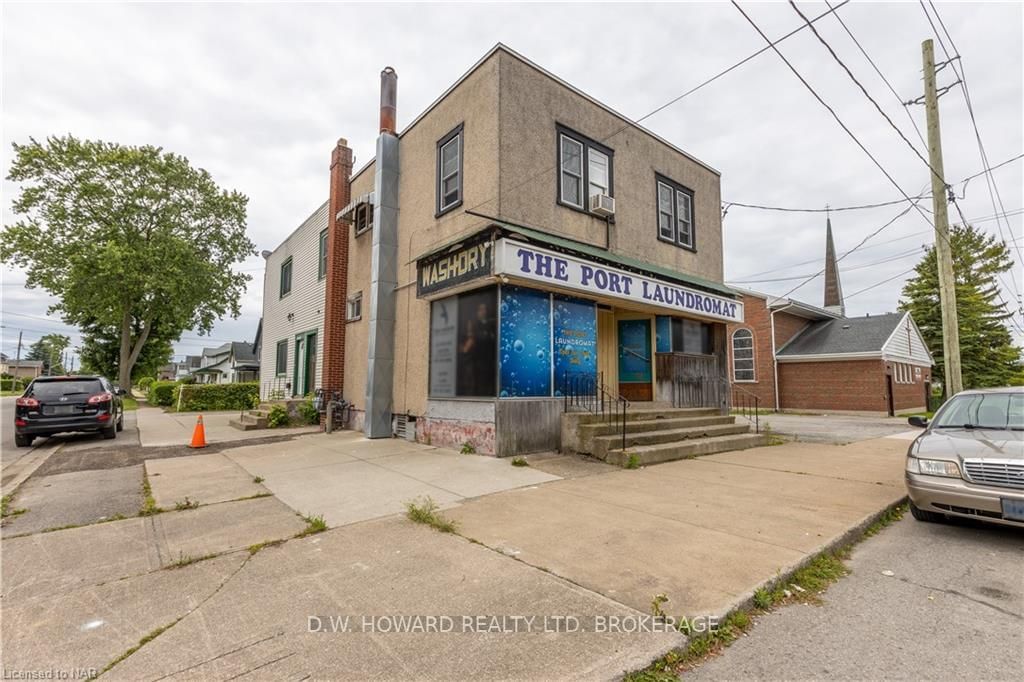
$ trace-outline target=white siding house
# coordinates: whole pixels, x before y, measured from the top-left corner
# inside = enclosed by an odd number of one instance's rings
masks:
[[[902,317],[882,348],[883,358],[905,362],[916,365],[931,367],[934,362],[920,331],[909,312]]]
[[[312,392],[320,386],[321,352],[323,333],[325,290],[325,274],[321,237],[326,232],[328,205],[325,201],[319,208],[266,257],[263,298],[263,314],[260,363],[260,390],[262,399],[299,396]]]

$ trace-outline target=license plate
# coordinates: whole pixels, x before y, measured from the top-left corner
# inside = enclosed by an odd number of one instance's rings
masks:
[[[57,415],[68,415],[75,414],[77,408],[73,405],[58,405],[50,408],[50,414]]]
[[[1001,498],[1002,512],[1003,518],[1009,520],[1024,521],[1024,500],[1017,500]]]

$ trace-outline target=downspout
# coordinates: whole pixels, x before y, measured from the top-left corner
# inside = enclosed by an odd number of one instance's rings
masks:
[[[784,311],[795,304],[791,302],[782,308],[771,311],[769,315],[770,319],[771,349],[773,372],[773,381],[775,409],[776,413],[780,409],[778,370],[778,364],[776,352],[776,342],[774,318],[775,313]]]

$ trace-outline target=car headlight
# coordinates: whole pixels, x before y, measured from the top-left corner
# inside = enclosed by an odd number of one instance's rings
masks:
[[[907,457],[906,470],[911,473],[926,475],[961,478],[961,474],[958,466],[955,462],[942,460],[935,460],[912,457]]]

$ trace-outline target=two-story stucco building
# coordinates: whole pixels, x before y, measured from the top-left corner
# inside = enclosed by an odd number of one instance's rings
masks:
[[[272,368],[290,379],[292,395],[310,386],[339,389],[354,406],[352,425],[374,438],[398,434],[439,445],[471,444],[476,451],[503,454],[557,448],[564,394],[577,388],[579,376],[593,377],[604,392],[636,403],[670,400],[671,378],[685,375],[715,385],[728,383],[726,323],[743,321],[742,299],[724,285],[719,172],[502,45],[497,45],[401,132],[396,129],[397,75],[388,68],[382,73],[381,130],[374,159],[355,171],[351,150],[342,139],[332,153],[330,196],[323,218],[300,239],[304,226],[268,258],[261,380],[267,385]],[[291,258],[291,293],[279,292],[284,262]],[[298,281],[300,269],[316,275],[322,262],[323,280]],[[285,310],[312,317],[287,324],[280,319]],[[306,376],[320,376],[304,383],[293,368],[297,356]],[[309,361],[295,343],[317,351]]]

